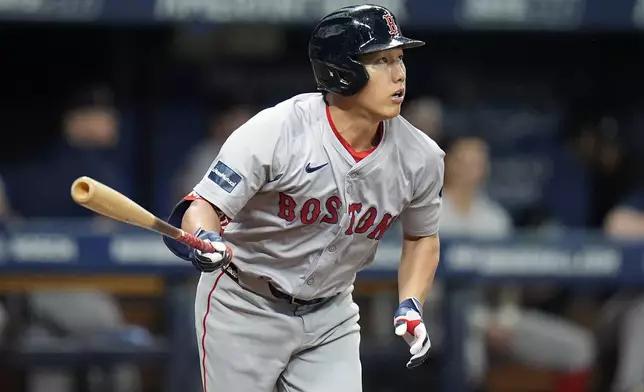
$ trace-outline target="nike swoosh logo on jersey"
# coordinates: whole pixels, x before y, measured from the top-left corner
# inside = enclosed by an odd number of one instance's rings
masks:
[[[312,168],[310,163],[308,163],[305,168],[305,171],[308,173],[312,173],[328,165],[328,163],[323,164],[318,166],[313,167]]]

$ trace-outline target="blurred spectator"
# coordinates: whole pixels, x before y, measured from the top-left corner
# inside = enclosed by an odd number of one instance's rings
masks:
[[[624,201],[616,206],[608,213],[605,224],[605,231],[607,235],[615,238],[639,240],[644,240],[644,186],[642,188],[628,196]]]
[[[80,91],[74,95],[62,117],[62,139],[43,153],[26,157],[25,161],[7,171],[5,180],[7,192],[12,208],[18,216],[26,218],[60,218],[97,216],[94,213],[75,204],[69,194],[70,185],[78,176],[87,175],[130,195],[130,180],[127,174],[127,168],[121,166],[118,154],[117,145],[119,138],[119,116],[109,88],[97,87]]]
[[[487,145],[482,139],[473,138],[461,138],[450,142],[446,140],[445,148],[449,150],[446,164],[445,183],[441,216],[441,233],[451,235],[500,238],[512,233],[512,223],[510,215],[497,203],[489,198],[483,191],[483,186],[488,172],[489,156]]]
[[[231,104],[228,108],[212,114],[208,122],[207,137],[196,145],[189,154],[183,168],[177,176],[174,192],[174,199],[180,199],[192,190],[196,184],[200,181],[216,157],[221,147],[232,132],[251,118],[255,114],[250,106],[239,104]]]
[[[443,135],[443,106],[440,100],[434,97],[424,96],[413,100],[404,106],[402,116],[413,125],[424,132],[436,142],[440,142],[440,139]]]
[[[81,92],[73,97],[70,108],[63,114],[63,140],[41,156],[32,157],[20,167],[7,172],[12,181],[7,181],[10,208],[25,218],[43,218],[96,217],[97,222],[110,222],[75,204],[68,193],[74,179],[82,175],[88,175],[117,189],[128,192],[127,177],[114,154],[119,132],[119,118],[109,90],[104,88],[93,88]],[[118,343],[129,347],[148,341],[147,331],[128,325],[124,318],[116,298],[97,290],[61,290],[42,290],[29,293],[28,304],[33,323],[25,333],[24,343],[30,345],[63,343],[71,339],[77,343],[108,342],[106,348],[114,349]],[[71,390],[72,374],[63,371],[36,370],[29,377],[29,392],[66,392]],[[140,379],[137,368],[127,365],[118,366],[113,376],[118,391],[135,392],[140,390]],[[131,336],[139,336],[134,343]]]
[[[605,356],[601,359],[615,358],[614,372],[610,372],[609,376],[603,377],[604,383],[601,389],[613,392],[639,392],[644,391],[644,294],[641,290],[634,290],[622,289],[603,306],[599,324],[598,342]],[[608,213],[605,225],[605,231],[607,235],[618,240],[644,242],[644,187],[625,198]],[[602,369],[611,367],[607,366]]]
[[[552,160],[553,167],[551,178],[544,191],[547,196],[545,208],[547,215],[561,225],[568,228],[602,228],[607,213],[622,198],[637,185],[638,167],[629,151],[624,147],[618,121],[611,116],[603,116],[596,120],[592,119],[584,121],[579,125],[573,125],[570,131],[564,132],[564,142],[556,150]]]
[[[470,381],[480,387],[485,376],[488,360],[488,352],[497,356],[507,356],[528,365],[561,373],[556,392],[581,392],[587,389],[589,375],[588,371],[593,361],[593,341],[589,332],[556,317],[539,311],[520,308],[520,290],[510,287],[504,287],[499,292],[478,290],[473,296],[472,310],[468,312],[469,334],[466,344],[466,356]],[[513,234],[513,224],[507,212],[497,203],[485,195],[484,186],[489,164],[488,147],[482,139],[464,137],[451,141],[446,141],[446,169],[440,232],[444,238],[458,237],[501,239]],[[488,297],[492,294],[500,299],[497,308]]]

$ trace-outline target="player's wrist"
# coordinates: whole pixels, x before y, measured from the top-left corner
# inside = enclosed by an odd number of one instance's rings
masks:
[[[415,297],[407,297],[400,302],[399,307],[406,307],[411,309],[417,312],[422,316],[422,305],[419,299]]]
[[[221,236],[218,232],[205,229],[203,227],[199,227],[196,231],[194,235],[198,238],[203,240],[214,241],[222,241],[222,237]]]

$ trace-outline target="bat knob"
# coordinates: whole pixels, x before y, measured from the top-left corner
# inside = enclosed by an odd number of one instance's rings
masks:
[[[74,181],[71,187],[71,196],[75,202],[81,204],[85,203],[90,200],[94,192],[93,180],[86,176],[82,176],[84,177],[80,177]]]

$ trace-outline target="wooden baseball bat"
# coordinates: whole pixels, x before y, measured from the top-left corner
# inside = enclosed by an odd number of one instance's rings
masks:
[[[174,239],[200,251],[207,253],[215,252],[213,245],[194,236],[160,219],[121,193],[87,176],[83,176],[75,180],[71,187],[71,196],[76,203],[97,213],[115,220],[146,229]]]

